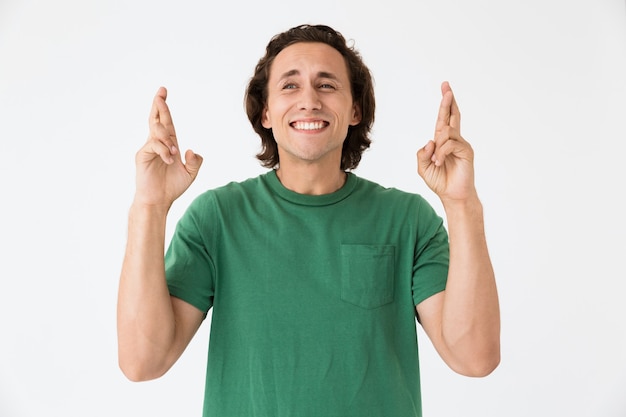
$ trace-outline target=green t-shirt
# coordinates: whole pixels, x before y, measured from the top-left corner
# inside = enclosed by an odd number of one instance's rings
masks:
[[[258,177],[206,192],[195,199],[179,222],[166,255],[166,274],[171,294],[206,312],[212,311],[204,409],[204,416],[233,417],[405,417],[421,415],[421,404],[415,305],[445,288],[449,257],[448,239],[442,220],[422,197],[394,189],[387,189],[349,173],[345,185],[336,192],[320,196],[300,195],[283,187],[273,170]]]

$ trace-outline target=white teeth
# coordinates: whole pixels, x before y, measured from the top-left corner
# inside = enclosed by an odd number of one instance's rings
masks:
[[[295,122],[293,127],[299,130],[314,130],[321,129],[324,127],[325,123],[323,122]]]

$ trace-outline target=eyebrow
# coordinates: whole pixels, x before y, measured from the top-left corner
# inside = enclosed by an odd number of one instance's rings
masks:
[[[334,80],[339,80],[337,76],[334,74],[329,72],[323,71],[321,71],[317,73],[317,77],[322,78],[326,78]],[[280,80],[296,75],[300,75],[300,71],[296,69],[292,69],[292,70],[286,72],[282,74],[282,76],[278,79]]]

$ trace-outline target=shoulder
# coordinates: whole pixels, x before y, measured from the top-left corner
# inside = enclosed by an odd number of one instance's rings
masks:
[[[429,205],[422,195],[416,193],[403,190],[393,187],[387,187],[368,179],[351,174],[356,177],[357,184],[354,191],[365,196],[371,201],[376,201],[388,204],[396,204],[418,206],[424,204]]]
[[[258,205],[260,201],[264,199],[263,196],[267,194],[267,177],[269,173],[265,173],[242,181],[234,181],[218,187],[206,190],[193,199],[186,212],[186,216],[195,218],[199,221],[224,217],[228,218],[235,215],[237,211],[248,209],[252,206]]]
[[[438,214],[434,208],[421,194],[407,191],[392,187],[386,187],[370,180],[359,177],[357,177],[358,184],[355,188],[355,204],[365,207],[377,213],[378,216],[392,216],[393,218],[400,219],[408,225],[419,227],[420,229],[428,226],[439,227],[443,222],[443,218]]]
[[[266,173],[241,181],[233,181],[221,186],[207,190],[198,195],[192,202],[192,206],[201,206],[207,204],[213,204],[214,201],[219,200],[224,200],[241,198],[242,196],[261,193],[266,186],[268,173]]]

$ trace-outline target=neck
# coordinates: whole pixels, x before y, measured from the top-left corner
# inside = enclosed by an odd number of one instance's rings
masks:
[[[282,163],[276,172],[278,178],[284,187],[299,194],[314,195],[321,195],[333,193],[341,188],[346,183],[347,174],[338,167],[331,168],[315,164],[294,166],[284,165]]]

